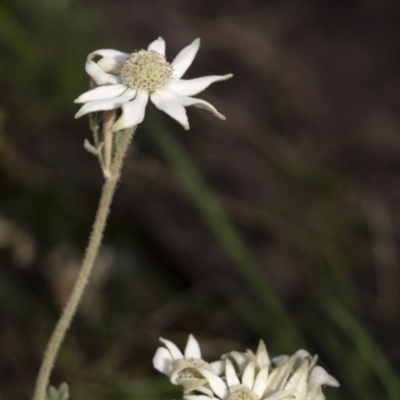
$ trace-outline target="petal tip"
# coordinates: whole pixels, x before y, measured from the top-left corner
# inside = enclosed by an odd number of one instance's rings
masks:
[[[84,115],[85,114],[80,111],[82,110],[78,111],[74,116],[74,119],[77,119]]]

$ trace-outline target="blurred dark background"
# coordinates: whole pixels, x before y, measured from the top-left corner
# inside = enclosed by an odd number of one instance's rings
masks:
[[[84,69],[85,55],[98,48],[112,48],[127,52],[143,48],[160,35],[166,40],[168,60],[198,36],[203,40],[200,50],[185,78],[234,72],[234,79],[216,84],[198,96],[211,102],[228,119],[223,123],[205,111],[189,108],[190,132],[149,104],[144,122],[139,126],[115,200],[100,257],[81,307],[60,354],[51,382],[69,382],[73,399],[178,399],[181,393],[152,368],[151,360],[161,335],[184,347],[189,332],[196,335],[208,361],[229,350],[255,349],[259,338],[264,339],[272,356],[304,348],[319,355],[321,364],[341,382],[340,390],[326,389],[327,399],[399,400],[400,334],[399,310],[400,292],[399,240],[400,214],[400,43],[399,4],[397,0],[334,1],[290,0],[268,1],[149,0],[145,1],[3,0],[0,4],[0,398],[6,400],[29,399],[45,345],[77,274],[96,208],[102,182],[97,160],[83,149],[83,140],[90,137],[87,118],[72,119],[78,108],[72,101],[89,87]]]

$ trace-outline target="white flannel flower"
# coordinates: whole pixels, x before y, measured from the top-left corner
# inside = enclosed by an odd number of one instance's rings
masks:
[[[156,352],[153,358],[153,365],[155,369],[168,376],[173,384],[178,385],[182,385],[185,393],[195,390],[205,393],[210,397],[212,396],[211,390],[204,386],[208,381],[198,372],[198,368],[209,371],[217,376],[223,372],[225,365],[225,361],[221,360],[209,363],[202,359],[200,347],[193,335],[189,335],[188,341],[183,354],[173,342],[160,338],[165,347],[159,347]]]
[[[230,74],[219,76],[208,76],[187,80],[181,79],[191,64],[199,48],[200,39],[196,39],[188,46],[182,49],[171,63],[167,62],[165,55],[165,42],[161,37],[150,44],[146,50],[142,50],[129,54],[109,49],[98,50],[89,54],[86,64],[86,71],[94,81],[97,87],[84,93],[75,100],[76,103],[85,103],[74,117],[77,118],[90,112],[111,110],[122,107],[122,114],[113,127],[113,131],[117,131],[135,126],[143,121],[145,114],[145,110],[149,97],[156,107],[168,114],[182,125],[185,130],[190,129],[185,107],[192,105],[196,107],[206,109],[222,120],[226,119],[211,104],[203,100],[192,97],[204,90],[212,83],[229,79],[234,75]],[[101,57],[99,61],[95,62],[94,57]]]
[[[224,357],[232,357],[238,365],[239,371],[243,373],[241,385],[229,358],[226,362],[226,383],[217,376],[207,371],[199,369],[200,373],[205,377],[216,396],[213,400],[273,400],[291,398],[298,400],[324,400],[325,398],[322,392],[322,385],[338,387],[339,383],[320,366],[316,366],[317,356],[312,357],[306,350],[299,350],[291,357],[284,355],[270,360],[264,341],[260,341],[256,354],[250,351],[246,353],[232,352]],[[184,400],[206,400],[204,395],[187,395]],[[274,369],[271,364],[276,365]]]

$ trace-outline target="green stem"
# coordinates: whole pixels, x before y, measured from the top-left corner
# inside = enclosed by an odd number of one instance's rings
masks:
[[[44,400],[49,381],[50,374],[53,368],[56,357],[81,300],[95,261],[98,254],[115,190],[120,177],[124,158],[136,128],[134,127],[124,131],[117,147],[110,170],[110,174],[105,179],[99,204],[91,235],[89,241],[79,275],[76,281],[69,299],[56,325],[46,349],[37,379],[33,400]]]

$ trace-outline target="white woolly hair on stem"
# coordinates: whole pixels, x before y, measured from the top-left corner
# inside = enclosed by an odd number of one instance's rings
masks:
[[[80,271],[69,298],[55,327],[46,348],[37,378],[33,400],[44,400],[45,398],[51,372],[53,368],[58,352],[72,321],[83,295],[100,248],[112,200],[120,177],[124,159],[137,126],[123,130],[109,169],[109,174],[106,175],[94,223]]]

